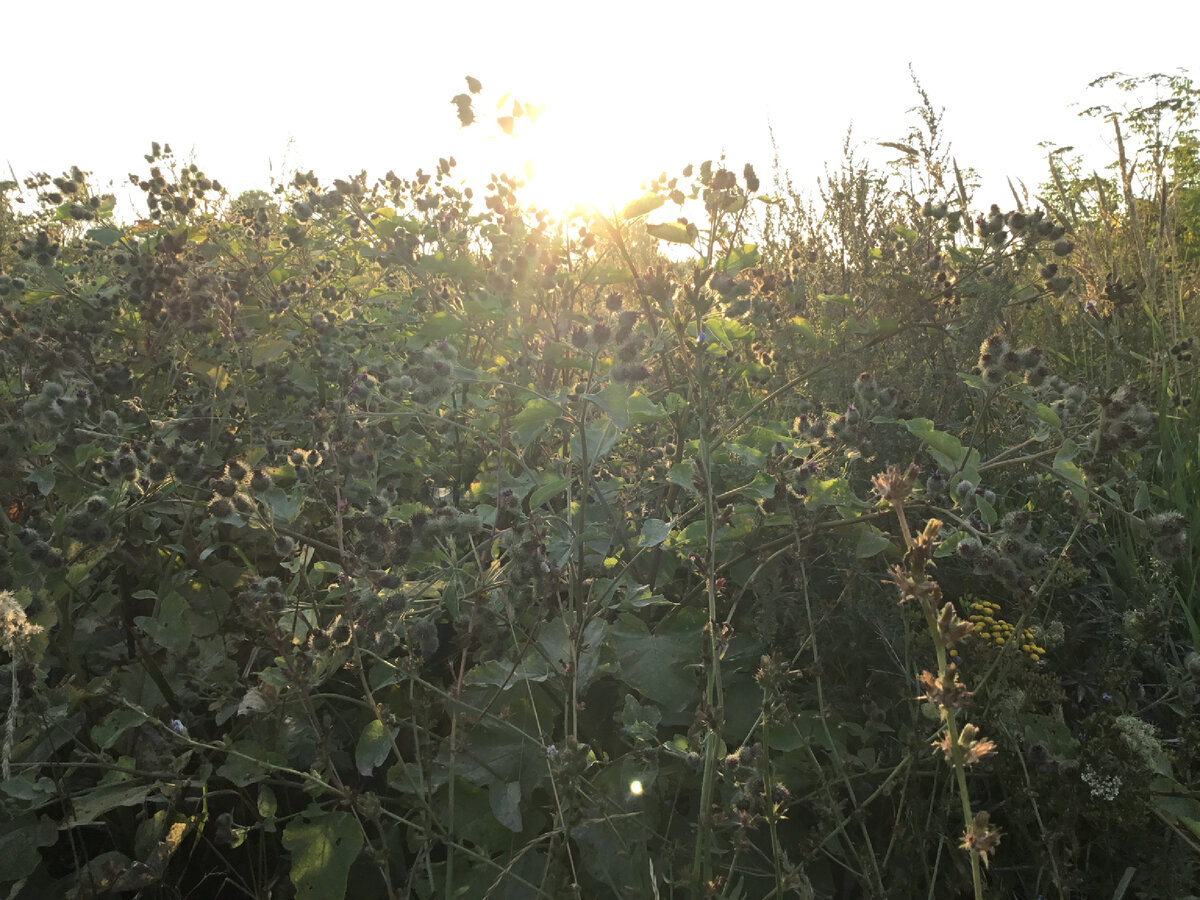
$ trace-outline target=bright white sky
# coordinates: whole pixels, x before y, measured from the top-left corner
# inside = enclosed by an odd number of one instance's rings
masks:
[[[588,4],[574,0],[460,0],[454,3],[213,1],[204,3],[46,0],[6,4],[1,16],[6,90],[0,157],[20,178],[40,169],[56,174],[75,163],[125,196],[127,172],[144,172],[150,140],[163,141],[235,190],[267,187],[270,176],[311,168],[326,181],[365,169],[372,176],[434,169],[438,156],[457,156],[463,172],[520,171],[533,159],[532,197],[556,208],[573,201],[619,203],[636,195],[644,178],[725,153],[735,171],[752,161],[769,189],[772,154],[768,126],[796,185],[810,191],[826,162],[836,163],[851,122],[854,144],[880,161],[889,156],[873,143],[903,138],[918,98],[907,73],[910,63],[936,106],[945,108],[944,128],[960,163],[979,170],[985,185],[976,202],[1011,204],[1005,176],[1024,179],[1031,188],[1046,177],[1044,140],[1085,150],[1089,165],[1105,166],[1111,129],[1096,120],[1077,118],[1078,109],[1114,97],[1085,86],[1113,69],[1133,74],[1187,70],[1200,82],[1200,4],[1193,0],[1125,2],[860,2],[612,0]],[[545,107],[541,120],[516,139],[502,137],[494,123],[496,101],[504,94]],[[466,89],[467,74],[480,78],[485,90],[475,104],[483,125],[460,131],[451,98]]]

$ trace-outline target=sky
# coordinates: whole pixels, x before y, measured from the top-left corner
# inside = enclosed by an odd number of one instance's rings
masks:
[[[1147,0],[1134,4],[1009,1],[1005,3],[743,2],[474,0],[321,3],[213,0],[202,4],[45,0],[10,4],[0,13],[6,92],[0,163],[22,178],[38,170],[58,174],[73,164],[93,173],[93,186],[114,182],[118,196],[130,196],[126,173],[145,172],[150,141],[169,142],[180,159],[192,159],[231,189],[268,188],[271,179],[313,169],[325,182],[366,169],[370,176],[433,170],[439,156],[455,156],[465,177],[532,170],[527,197],[555,208],[578,202],[617,204],[638,195],[643,180],[724,153],[735,172],[751,161],[768,189],[775,151],[800,190],[812,191],[826,164],[837,164],[849,128],[856,151],[880,162],[895,155],[877,143],[900,140],[915,121],[909,110],[918,103],[910,66],[936,108],[944,109],[943,129],[960,164],[978,170],[983,183],[976,202],[1011,205],[1007,177],[1035,186],[1046,178],[1046,152],[1039,142],[1073,146],[1096,168],[1112,159],[1111,125],[1077,116],[1084,106],[1124,100],[1086,87],[1111,70],[1139,74],[1187,70],[1200,81],[1200,7],[1195,0]],[[519,122],[516,137],[506,137],[495,124],[496,101],[505,94],[544,109],[536,123]],[[461,130],[451,99],[465,90],[469,74],[485,88],[474,104],[482,124]]]

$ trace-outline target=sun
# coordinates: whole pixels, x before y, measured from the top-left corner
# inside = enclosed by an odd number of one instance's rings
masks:
[[[533,120],[521,119],[514,124],[511,134],[498,135],[494,143],[497,157],[503,159],[506,171],[524,180],[524,187],[517,193],[523,202],[547,210],[557,218],[593,212],[608,216],[644,193],[643,185],[654,173],[647,172],[643,148],[624,146],[613,130],[584,111],[568,108],[563,110],[545,109]]]

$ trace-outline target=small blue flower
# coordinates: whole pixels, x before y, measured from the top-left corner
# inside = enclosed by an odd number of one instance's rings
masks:
[[[170,729],[178,734],[182,735],[186,733],[186,728],[180,719],[174,717],[169,724]]]
[[[702,331],[698,333],[697,340],[697,344],[699,345],[703,344],[706,339],[706,334]]]
[[[1110,694],[1106,692],[1101,694],[1101,699],[1105,701],[1111,701],[1112,698]]]

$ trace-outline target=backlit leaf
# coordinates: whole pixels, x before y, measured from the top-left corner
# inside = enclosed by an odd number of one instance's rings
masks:
[[[295,888],[297,900],[337,900],[346,896],[347,880],[351,866],[360,853],[363,843],[363,833],[358,821],[351,813],[335,811],[327,812],[315,805],[310,805],[302,817],[290,823],[283,833],[283,844],[291,856],[290,878]]]
[[[648,194],[630,203],[621,211],[621,218],[625,220],[632,220],[646,215],[662,206],[665,202],[665,198],[657,195]]]
[[[667,242],[685,244],[692,244],[697,236],[697,232],[694,226],[689,227],[677,222],[670,222],[661,224],[645,226],[647,233],[654,237]]]

